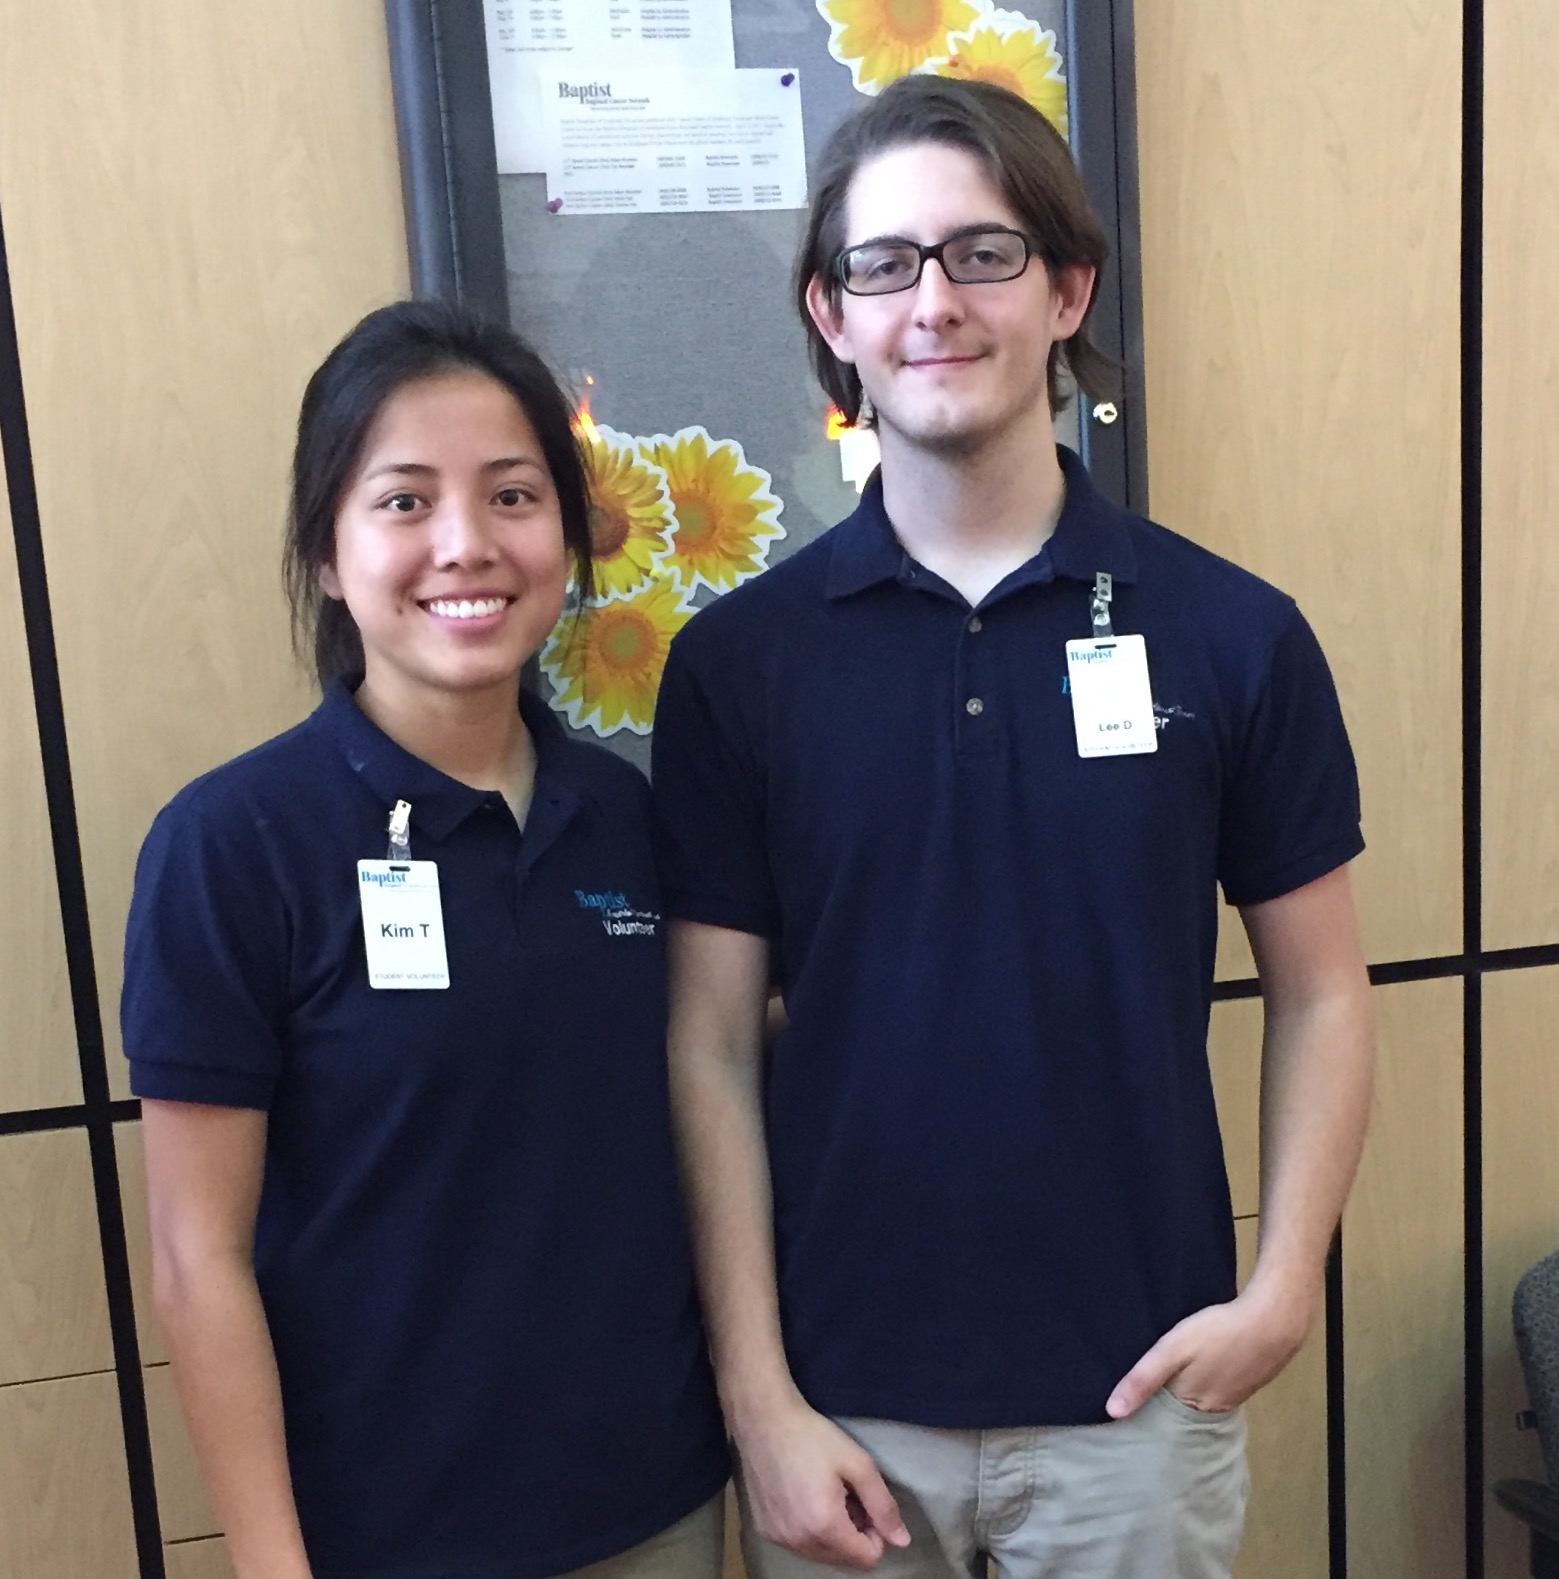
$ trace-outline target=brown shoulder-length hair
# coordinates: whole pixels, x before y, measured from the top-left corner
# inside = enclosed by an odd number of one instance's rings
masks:
[[[283,559],[283,580],[291,611],[294,646],[300,658],[312,663],[322,689],[337,677],[362,671],[364,658],[360,633],[345,603],[325,596],[318,574],[334,557],[336,516],[374,420],[388,398],[407,383],[450,372],[475,371],[489,376],[510,391],[535,431],[559,501],[564,540],[584,606],[594,587],[586,473],[572,425],[572,407],[542,358],[509,329],[448,302],[424,299],[395,303],[368,314],[333,349],[308,381],[299,413]]]
[[[1065,140],[1040,113],[1019,96],[992,84],[916,73],[893,82],[878,97],[868,99],[836,129],[820,157],[808,218],[793,270],[793,294],[808,337],[810,359],[823,390],[852,424],[862,417],[862,387],[855,368],[834,355],[812,319],[806,298],[813,279],[821,278],[828,301],[837,308],[842,290],[835,263],[845,244],[846,205],[852,180],[864,164],[890,150],[922,142],[964,149],[980,161],[1036,242],[1052,280],[1068,266],[1083,265],[1101,271],[1108,257],[1108,241]],[[1050,404],[1057,411],[1066,399],[1060,376],[1063,366],[1077,386],[1092,396],[1114,393],[1116,364],[1094,345],[1087,329],[1092,301],[1075,334],[1052,347],[1046,371]]]

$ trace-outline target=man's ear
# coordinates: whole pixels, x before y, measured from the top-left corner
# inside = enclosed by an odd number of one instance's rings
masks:
[[[837,296],[832,294],[828,280],[821,274],[814,274],[807,287],[806,298],[808,310],[813,322],[832,352],[840,361],[850,363],[855,360]]]
[[[1090,265],[1074,264],[1060,268],[1053,279],[1051,291],[1052,301],[1052,335],[1057,340],[1070,338],[1080,326],[1091,302],[1097,279],[1097,270]]]

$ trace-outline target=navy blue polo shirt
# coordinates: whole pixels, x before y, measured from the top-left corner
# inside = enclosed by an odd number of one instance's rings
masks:
[[[644,779],[603,749],[569,741],[543,704],[521,700],[539,754],[534,798],[523,835],[500,796],[461,785],[403,750],[371,723],[339,684],[305,723],[190,785],[160,814],[141,851],[127,937],[123,1027],[138,1096],[266,1109],[269,1135],[254,1262],[281,1376],[290,1468],[307,1548],[317,1579],[535,1579],[628,1549],[680,1519],[717,1491],[727,1473],[726,1447],[698,1319],[670,1132],[664,1054],[663,948]],[[451,982],[447,990],[376,990],[368,986],[355,862],[385,857],[387,815],[397,798],[411,802],[411,856],[437,862]]]
[[[1193,543],[1105,501],[1065,449],[1066,504],[1050,542],[974,607],[901,549],[873,481],[853,516],[790,559],[700,612],[673,643],[656,714],[654,774],[667,914],[768,937],[790,1022],[767,1058],[765,1096],[781,1311],[789,1362],[805,1396],[823,1411],[966,1429],[1101,1421],[1112,1386],[1176,1320],[1235,1292],[1230,1204],[1206,1055],[1219,885],[1237,906],[1275,898],[1331,871],[1362,849],[1355,770],[1331,678],[1313,635],[1290,598]],[[1090,598],[1098,571],[1114,576],[1113,629],[1145,636],[1158,732],[1156,754],[1079,758],[1066,683],[1065,642],[1091,635]]]

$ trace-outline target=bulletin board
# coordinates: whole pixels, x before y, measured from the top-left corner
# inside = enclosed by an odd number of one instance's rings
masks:
[[[1147,509],[1130,0],[1021,0],[1003,9],[986,0],[386,0],[413,281],[417,293],[457,299],[507,320],[547,358],[575,399],[592,470],[600,560],[596,603],[583,621],[566,620],[541,654],[537,687],[574,729],[646,765],[653,701],[667,644],[693,611],[794,552],[853,510],[870,443],[840,429],[811,373],[788,279],[804,218],[805,175],[776,154],[772,190],[729,188],[730,207],[695,211],[613,210],[659,197],[576,189],[560,177],[557,116],[584,111],[576,97],[549,113],[550,144],[530,108],[517,117],[511,81],[518,55],[552,94],[585,95],[608,88],[670,125],[695,97],[768,108],[807,168],[855,102],[910,69],[985,75],[1017,85],[1067,134],[1112,244],[1091,327],[1098,345],[1124,368],[1115,399],[1072,403],[1057,422],[1061,440],[1080,450],[1101,490],[1138,511]]]

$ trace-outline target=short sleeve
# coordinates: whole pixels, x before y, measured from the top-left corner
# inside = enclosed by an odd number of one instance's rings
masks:
[[[755,682],[733,665],[724,665],[729,686],[711,685],[708,645],[695,653],[687,638],[696,633],[697,620],[674,640],[659,692],[652,743],[652,777],[658,865],[667,915],[769,937],[778,933],[778,908],[768,862],[762,772],[736,704],[735,684]]]
[[[288,974],[288,929],[284,905],[261,851],[240,849],[241,837],[181,798],[158,815],[139,856],[126,935],[121,1020],[124,1046],[131,1065],[131,1090],[139,1097],[268,1109],[283,1060]]]
[[[1357,772],[1332,676],[1313,631],[1296,608],[1273,647],[1267,672],[1225,782],[1219,841],[1219,878],[1230,905],[1261,903],[1297,889],[1353,859],[1363,849]]]

